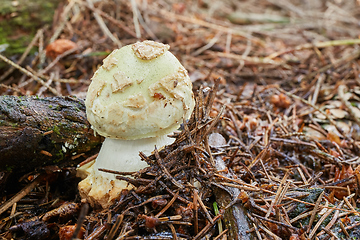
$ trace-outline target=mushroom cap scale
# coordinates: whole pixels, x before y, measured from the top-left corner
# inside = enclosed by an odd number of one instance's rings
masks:
[[[192,90],[192,85],[186,70],[172,53],[168,51],[170,46],[150,41],[144,41],[115,50],[105,59],[102,66],[95,73],[90,84],[86,100],[87,117],[94,130],[102,136],[120,139],[136,139],[161,136],[172,132],[177,129],[184,119],[188,119],[195,105]]]

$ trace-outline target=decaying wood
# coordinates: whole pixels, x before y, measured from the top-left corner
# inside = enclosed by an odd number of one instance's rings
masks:
[[[240,194],[240,190],[238,188],[221,186],[218,184],[213,183],[214,187],[214,194],[217,202],[221,208],[221,209],[225,209],[224,218],[223,218],[225,225],[226,229],[229,229],[228,234],[228,238],[236,240],[249,240],[254,238],[250,233],[251,226],[248,218],[247,217],[247,211],[241,202],[238,198]],[[233,178],[234,177],[231,173],[226,171],[226,165],[221,156],[215,156],[214,159],[216,170],[220,173],[225,177]],[[216,148],[218,146],[226,145],[226,141],[222,135],[217,133],[212,133],[209,137],[209,145]]]
[[[39,98],[35,96],[29,97],[1,96],[0,99],[0,170],[4,171],[30,171],[41,166],[65,163],[69,165],[79,162],[74,160],[83,154],[97,147],[101,142],[101,136],[95,136],[86,119],[85,108],[83,100],[77,98],[65,97],[55,97]]]
[[[216,200],[220,207],[225,210],[224,217],[224,221],[226,229],[229,229],[228,234],[228,238],[236,240],[249,240],[254,238],[250,233],[250,222],[246,215],[246,210],[242,203],[237,198],[240,193],[239,189],[229,187],[228,189],[215,188],[214,193],[216,197]]]

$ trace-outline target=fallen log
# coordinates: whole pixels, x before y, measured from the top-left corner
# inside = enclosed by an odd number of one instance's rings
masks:
[[[72,97],[49,97],[41,98],[34,96],[19,97],[15,96],[0,96],[0,171],[13,172],[21,172],[32,171],[37,168],[48,165],[78,164],[73,160],[82,154],[90,151],[99,146],[102,140],[100,136],[95,136],[86,119],[84,100]]]

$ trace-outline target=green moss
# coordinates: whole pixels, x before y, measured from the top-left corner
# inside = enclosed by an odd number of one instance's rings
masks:
[[[61,162],[61,161],[64,157],[64,155],[62,151],[60,150],[61,151],[56,154],[56,159],[54,160],[53,161],[54,164],[56,164],[60,162]]]
[[[58,135],[60,135],[60,130],[58,126],[54,126],[53,129],[54,132]]]
[[[31,41],[38,29],[51,22],[54,14],[54,11],[59,2],[55,0],[17,0],[18,5],[13,3],[16,1],[10,0],[2,0],[0,6],[0,17],[3,19],[0,23],[0,44],[9,44],[9,47],[5,50],[5,55],[10,56],[23,53],[26,48]],[[32,52],[37,51],[34,48]]]
[[[6,165],[5,170],[6,168],[6,171],[10,173],[10,171],[11,173],[14,168],[14,166],[10,166]]]
[[[307,192],[310,194],[308,196],[303,199],[302,200],[302,201],[310,203],[315,203],[323,190],[324,189],[318,188],[315,188],[311,189],[306,189],[308,190],[300,189],[296,189],[296,191],[302,191]],[[290,218],[293,218],[308,210],[307,205],[302,203],[298,203],[297,205],[296,203],[296,207],[289,215]],[[309,223],[310,217],[303,219],[300,221],[302,225],[306,225]],[[294,224],[296,225],[300,227],[300,225],[297,225],[298,223]]]

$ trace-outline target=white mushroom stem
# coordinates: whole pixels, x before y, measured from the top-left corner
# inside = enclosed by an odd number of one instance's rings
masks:
[[[119,169],[123,172],[134,172],[144,168],[148,166],[146,162],[141,160],[139,153],[141,151],[146,155],[150,155],[155,148],[155,145],[159,149],[174,142],[174,139],[166,136],[161,136],[159,137],[147,138],[135,140],[125,140],[106,138],[100,151],[97,159],[94,165],[95,169],[107,169],[112,170],[119,171]],[[113,174],[100,171],[100,174],[109,179],[115,179],[115,175]]]
[[[78,173],[83,175],[89,175],[79,183],[79,187],[80,195],[87,197],[91,205],[99,204],[104,208],[109,206],[122,190],[132,188],[132,185],[124,181],[116,179],[116,175],[102,171],[98,169],[105,169],[124,172],[135,172],[148,166],[146,162],[141,160],[139,153],[140,151],[149,156],[155,148],[155,146],[159,149],[174,142],[174,138],[170,138],[165,135],[160,137],[146,138],[135,140],[125,140],[106,138],[102,146],[98,156],[94,164],[78,168]]]

